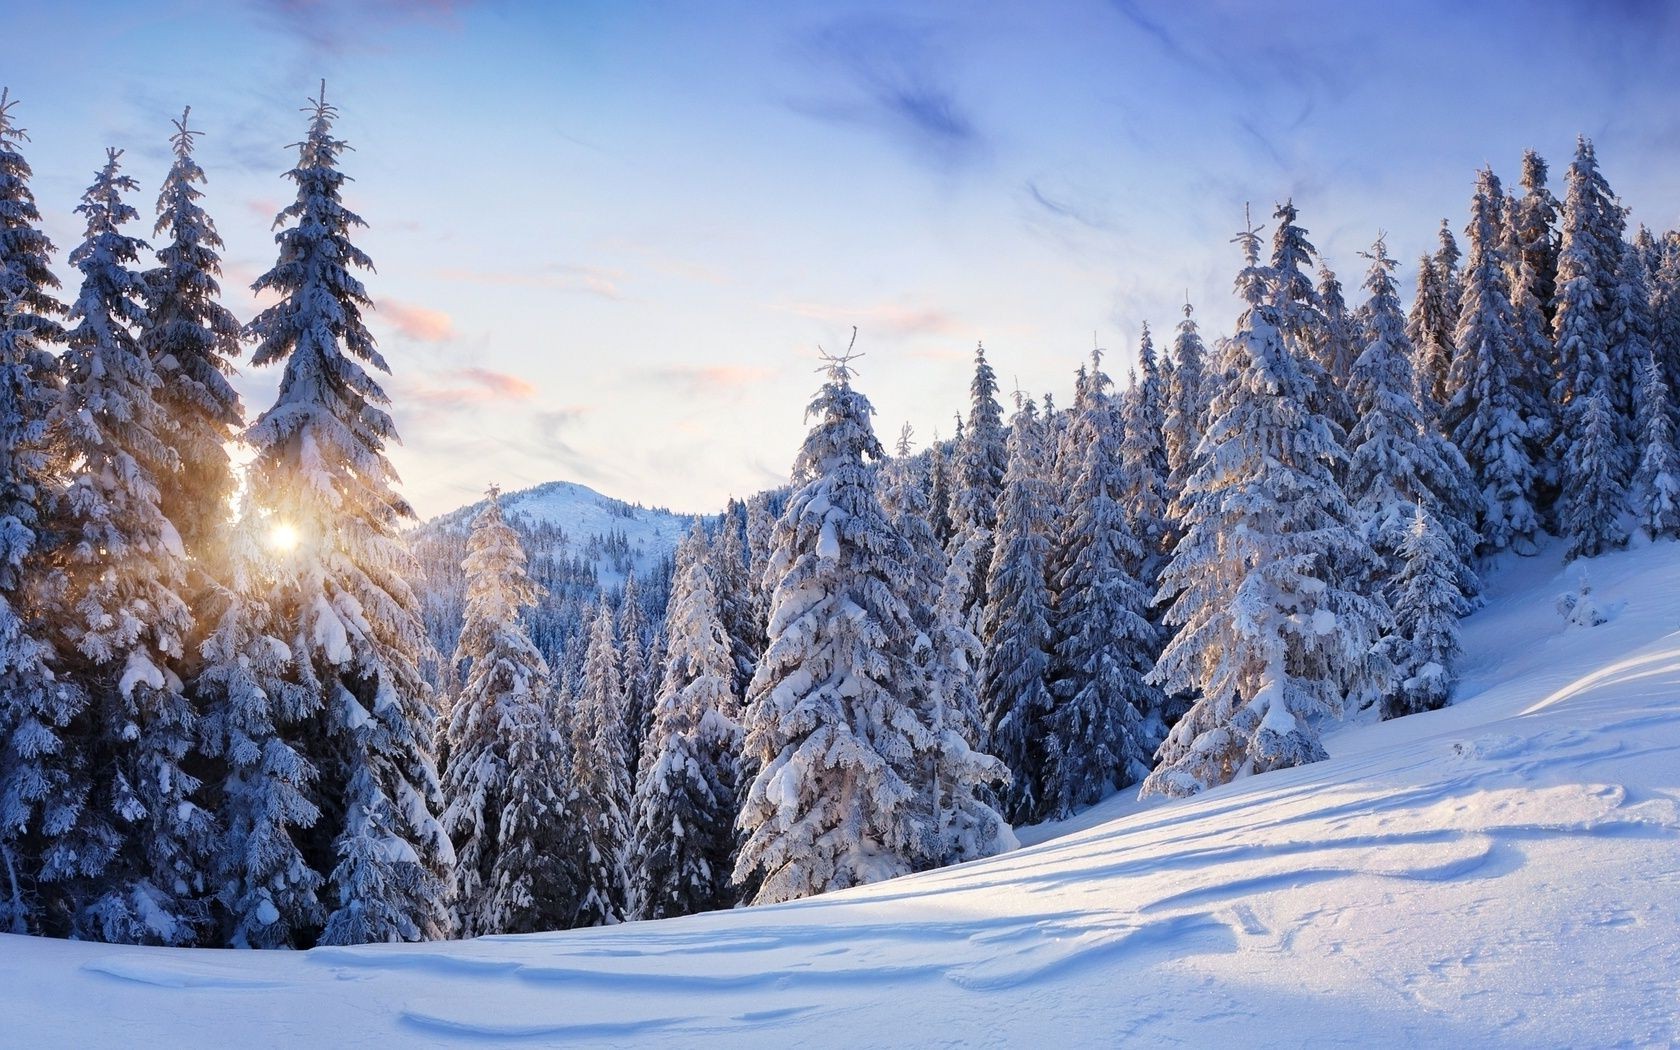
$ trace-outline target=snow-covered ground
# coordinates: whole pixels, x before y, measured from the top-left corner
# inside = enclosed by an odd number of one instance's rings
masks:
[[[503,1041],[532,1045],[785,1046],[1665,1046],[1680,1042],[1680,548],[1669,543],[1606,556],[1589,564],[1595,599],[1611,619],[1599,627],[1566,626],[1554,600],[1577,586],[1555,552],[1510,564],[1493,579],[1487,607],[1467,621],[1463,684],[1455,708],[1385,724],[1352,724],[1329,737],[1330,761],[1248,780],[1186,802],[1145,807],[1120,797],[1056,829],[1031,829],[1039,843],[999,858],[788,905],[597,930],[458,943],[317,950],[298,954],[138,949],[0,937],[0,1044],[8,1046],[456,1046]]]

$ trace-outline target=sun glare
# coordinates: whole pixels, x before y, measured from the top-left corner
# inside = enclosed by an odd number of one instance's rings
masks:
[[[284,522],[274,524],[270,532],[268,540],[270,548],[282,553],[290,552],[298,546],[301,538],[299,531],[295,525]]]

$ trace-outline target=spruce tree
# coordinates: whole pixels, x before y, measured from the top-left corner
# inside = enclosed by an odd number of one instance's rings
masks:
[[[1162,695],[1145,681],[1159,646],[1157,629],[1145,618],[1150,599],[1130,567],[1145,564],[1144,549],[1127,516],[1122,423],[1108,390],[1108,377],[1094,364],[1088,379],[1090,388],[1078,427],[1083,436],[1079,472],[1067,496],[1067,510],[1057,550],[1049,689],[1055,702],[1045,724],[1039,819],[1059,819],[1148,774],[1152,743],[1148,720],[1159,717]]]
[[[1164,440],[1163,398],[1158,366],[1146,324],[1139,351],[1143,379],[1134,381],[1118,406],[1120,413],[1120,499],[1128,527],[1139,546],[1138,558],[1126,567],[1151,596],[1167,549],[1169,529],[1168,494],[1168,465]]]
[[[658,688],[658,668],[654,663],[653,632],[644,609],[636,575],[633,571],[628,575],[619,603],[616,626],[624,695],[624,715],[625,765],[627,784],[636,783],[639,756],[651,723],[654,695]],[[743,613],[751,610],[746,600],[744,565],[735,578],[742,591],[740,602]]]
[[[1163,576],[1162,598],[1173,600],[1166,620],[1179,628],[1150,678],[1171,690],[1202,694],[1157,750],[1158,766],[1143,783],[1142,794],[1189,795],[1237,777],[1322,759],[1318,722],[1339,713],[1344,704],[1381,694],[1387,666],[1372,653],[1380,633],[1388,624],[1388,609],[1349,586],[1350,578],[1373,556],[1356,531],[1353,513],[1334,475],[1335,464],[1345,458],[1329,423],[1310,409],[1311,387],[1284,341],[1274,272],[1258,264],[1260,238],[1252,229],[1239,236],[1247,260],[1236,285],[1247,307],[1219,362],[1227,383],[1215,397],[1201,462],[1186,490],[1187,530]]]
[[[951,513],[954,531],[947,548],[952,561],[960,558],[972,567],[974,574],[961,598],[961,613],[969,627],[977,627],[978,609],[986,595],[986,573],[989,568],[997,510],[997,502],[1006,465],[1006,438],[995,373],[985,356],[983,346],[977,346],[974,376],[970,386],[971,404],[966,426],[960,429],[957,444],[957,484],[952,494]]]
[[[566,790],[570,775],[568,743],[559,726],[567,707],[551,695],[544,704],[519,707],[507,745],[509,772],[505,806],[499,818],[499,840],[488,885],[491,914],[505,933],[528,933],[568,928],[578,915],[582,877],[575,852],[575,832],[567,809]]]
[[[899,584],[908,554],[874,496],[868,461],[884,456],[870,424],[871,406],[852,386],[850,356],[829,359],[828,379],[807,410],[817,419],[794,465],[796,489],[780,521],[766,576],[774,581],[768,648],[748,691],[745,754],[758,769],[738,821],[745,835],[734,873],[737,884],[761,878],[753,903],[782,901],[887,878],[913,870],[935,847],[918,790],[919,758],[930,745],[930,732],[915,704],[916,671],[911,650],[917,631]]]
[[[1395,688],[1383,699],[1383,718],[1391,718],[1441,708],[1449,700],[1454,680],[1452,665],[1460,652],[1458,619],[1467,609],[1457,582],[1459,558],[1453,543],[1425,508],[1419,505],[1398,552],[1403,566],[1394,584],[1394,630],[1384,644],[1394,668]]]
[[[1558,374],[1553,393],[1564,423],[1563,445],[1580,441],[1581,411],[1576,403],[1598,389],[1607,397],[1620,439],[1626,440],[1633,431],[1632,384],[1638,362],[1637,354],[1611,333],[1615,315],[1615,287],[1621,260],[1625,215],[1598,168],[1593,143],[1581,137],[1566,180],[1566,193],[1561,215],[1555,327]]]
[[[1444,301],[1451,306],[1462,301],[1464,276],[1459,269],[1459,262],[1462,256],[1447,218],[1442,218],[1438,232],[1439,247],[1433,257],[1434,267],[1441,286]]]
[[[1432,256],[1426,255],[1420,259],[1414,303],[1407,319],[1407,336],[1414,349],[1414,373],[1419,404],[1433,417],[1448,400],[1448,375],[1453,357],[1452,332],[1457,314],[1457,301],[1448,302]]]
[[[1631,507],[1639,524],[1652,539],[1680,536],[1680,446],[1676,446],[1671,392],[1654,360],[1647,360],[1641,371],[1641,385],[1638,397],[1639,413],[1638,461],[1630,489]]]
[[[612,925],[625,919],[625,851],[629,840],[625,812],[632,794],[623,759],[626,737],[624,722],[625,701],[612,612],[603,599],[590,627],[581,684],[570,713],[570,773],[567,805],[574,825],[581,899],[573,926]]]
[[[980,694],[986,749],[1010,769],[1011,781],[1000,800],[1008,820],[1018,824],[1033,821],[1042,810],[1041,781],[1046,721],[1055,704],[1049,690],[1051,592],[1046,581],[1051,544],[1051,508],[1057,497],[1049,482],[1044,434],[1031,399],[1022,400],[1010,424],[1007,465],[1001,498],[987,603],[982,614],[983,659]]]
[[[663,678],[654,707],[652,728],[642,753],[642,775],[632,804],[629,895],[632,913],[638,918],[661,918],[729,907],[734,902],[730,881],[736,805],[736,761],[741,735],[729,640],[721,619],[706,537],[699,520],[677,553],[677,570],[665,619],[669,636]]]
[[[246,434],[256,454],[250,470],[251,489],[293,548],[281,561],[269,603],[303,683],[312,694],[309,712],[294,726],[299,750],[318,770],[314,800],[323,812],[305,849],[312,868],[326,876],[329,913],[319,942],[333,944],[430,938],[448,931],[452,852],[437,815],[443,805],[429,739],[435,715],[432,694],[418,670],[430,647],[409,582],[416,570],[398,530],[415,515],[393,486],[397,479],[384,450],[397,437],[385,394],[363,365],[389,372],[362,317],[372,301],[352,269],[370,269],[371,261],[350,239],[363,222],[341,199],[346,176],[337,167],[346,143],[332,135],[337,110],[325,102],[324,91],[308,108],[311,124],[289,177],[298,195],[277,217],[279,257],[253,287],[280,297],[249,324],[255,367],[284,363],[277,401]]]
[[[40,227],[42,219],[30,184],[32,170],[20,151],[21,144],[29,140],[25,130],[16,124],[12,114],[17,104],[6,89],[0,87],[0,306],[4,306],[7,329],[25,329],[40,343],[62,338],[65,308],[53,294],[61,285],[49,266],[55,245]]]
[[[1544,314],[1549,338],[1557,278],[1558,258],[1557,227],[1558,203],[1547,187],[1548,169],[1547,162],[1533,150],[1525,150],[1522,159],[1523,169],[1521,183],[1526,193],[1516,200],[1511,219],[1515,238],[1519,246],[1521,267],[1528,276],[1527,287]]]
[[[1616,418],[1608,396],[1596,389],[1573,406],[1577,429],[1563,461],[1567,482],[1560,514],[1560,529],[1568,541],[1565,558],[1590,557],[1624,545],[1628,537],[1620,515],[1625,504],[1628,463],[1616,426]]]
[[[1450,397],[1442,412],[1443,428],[1468,461],[1482,494],[1478,526],[1483,554],[1512,549],[1522,554],[1534,554],[1539,523],[1533,502],[1536,478],[1533,422],[1525,416],[1519,385],[1521,371],[1499,231],[1502,192],[1491,168],[1479,173],[1468,232],[1469,246],[1449,381]]]
[[[186,562],[178,532],[158,506],[158,481],[179,465],[168,443],[170,423],[155,398],[162,380],[134,337],[145,318],[136,263],[145,243],[121,232],[138,215],[122,197],[137,185],[120,171],[120,151],[113,149],[77,209],[87,220],[85,240],[69,257],[82,276],[63,362],[65,385],[49,424],[74,467],[54,515],[63,592],[58,650],[89,697],[66,750],[84,778],[87,794],[77,827],[56,838],[42,871],[46,882],[81,874],[66,885],[76,910],[72,934],[112,941],[191,945],[209,921],[203,877],[212,834],[209,816],[197,803],[196,752],[197,716],[178,673],[194,620],[184,596]]]
[[[523,720],[540,714],[551,690],[549,669],[521,621],[522,613],[536,605],[540,592],[526,573],[526,555],[517,532],[503,518],[498,489],[491,487],[483,510],[474,518],[463,565],[467,586],[464,624],[452,663],[466,671],[462,688],[453,701],[446,733],[449,758],[442,782],[446,804],[441,823],[451,839],[456,857],[453,903],[458,935],[466,937],[505,932],[507,917],[496,909],[495,871],[502,841],[501,816],[514,801],[510,794],[511,744]]]
[[[1175,542],[1181,532],[1179,524],[1183,511],[1178,498],[1193,469],[1195,453],[1207,424],[1207,406],[1211,393],[1211,384],[1206,376],[1206,352],[1193,317],[1193,308],[1186,302],[1174,341],[1171,355],[1174,379],[1168,406],[1163,419],[1163,438],[1168,468],[1167,492],[1169,497],[1170,542]]]
[[[303,948],[312,945],[326,914],[319,894],[325,876],[312,867],[304,846],[321,817],[315,765],[295,747],[296,727],[313,712],[319,701],[301,679],[291,648],[274,632],[280,629],[268,601],[277,567],[261,542],[262,523],[247,497],[244,510],[223,544],[224,585],[211,590],[204,621],[208,626],[192,696],[203,712],[202,737],[207,755],[216,761],[217,835],[211,865],[224,927],[224,943],[237,948]]]
[[[204,569],[216,570],[216,541],[225,531],[236,483],[227,448],[243,423],[243,406],[227,378],[240,348],[241,326],[219,301],[222,239],[200,203],[205,175],[192,154],[197,133],[188,127],[189,108],[176,123],[171,141],[175,158],[159,194],[154,234],[169,239],[156,253],[160,265],[143,276],[148,313],[138,341],[162,380],[156,394],[171,425],[169,440],[179,457],[179,468],[160,477],[159,507],[178,527],[185,550]]]

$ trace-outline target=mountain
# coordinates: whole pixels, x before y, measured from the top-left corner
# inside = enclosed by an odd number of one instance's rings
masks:
[[[1492,571],[1486,607],[1466,621],[1462,684],[1453,707],[1382,724],[1359,718],[1326,734],[1329,761],[1240,780],[1186,801],[1140,805],[1128,792],[1063,825],[1024,830],[1033,844],[1003,856],[786,905],[535,936],[273,953],[137,948],[0,936],[0,1005],[9,1044],[162,1047],[229,1045],[901,1046],[1370,1045],[1538,1047],[1680,1043],[1680,908],[1680,543],[1661,543],[1608,555],[1567,568],[1557,546]]]

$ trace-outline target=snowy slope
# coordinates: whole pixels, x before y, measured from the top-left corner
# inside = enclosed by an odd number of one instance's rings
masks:
[[[1466,678],[1457,707],[1392,723],[1351,726],[1330,736],[1330,761],[1248,780],[1185,802],[1143,808],[1119,797],[1039,844],[999,858],[794,904],[609,929],[459,943],[260,954],[144,949],[0,938],[0,1042],[9,1045],[209,1046],[332,1045],[874,1046],[1369,1045],[1540,1047],[1673,1044],[1680,1038],[1680,544],[1665,544],[1603,557],[1590,565],[1596,595],[1612,620],[1596,628],[1566,627],[1553,601],[1576,584],[1551,551],[1494,577],[1487,607],[1466,623]]]
[[[644,574],[660,558],[673,552],[692,524],[692,517],[664,509],[628,504],[572,482],[558,481],[502,495],[505,515],[517,525],[534,526],[547,523],[562,528],[569,538],[568,553],[577,554],[585,551],[590,539],[622,534],[628,541],[635,570]],[[422,527],[422,531],[439,530],[464,533],[483,506],[483,500],[437,517]],[[622,584],[622,574],[616,571],[611,560],[603,555],[596,565],[604,586]]]

